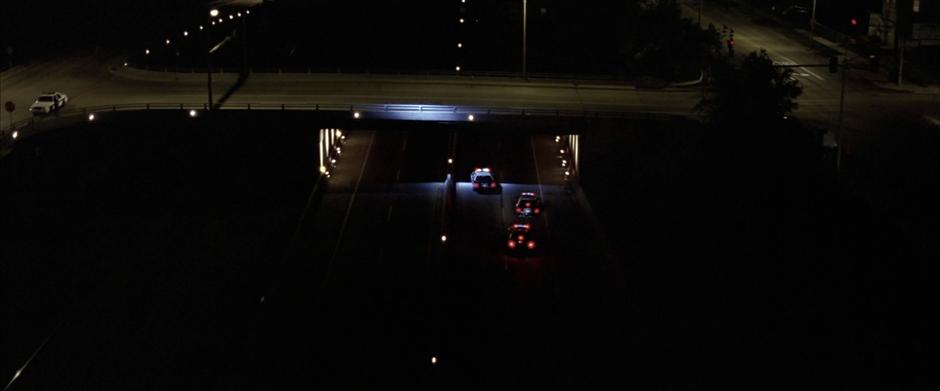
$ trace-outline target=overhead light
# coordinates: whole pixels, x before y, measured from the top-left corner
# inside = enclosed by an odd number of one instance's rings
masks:
[[[470,121],[474,121],[475,118],[473,114],[469,114],[467,118],[469,122]]]
[[[95,119],[95,115],[96,114],[92,113],[88,115],[88,121],[94,121]]]
[[[190,110],[189,112],[189,116],[192,117],[196,117],[197,115],[197,111],[195,110]]]

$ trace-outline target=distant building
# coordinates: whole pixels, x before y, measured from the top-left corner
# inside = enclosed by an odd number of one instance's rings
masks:
[[[921,44],[940,44],[940,0],[884,0],[881,14],[872,13],[869,27],[869,34],[881,37],[884,43],[894,43],[896,33],[900,39],[920,41]]]

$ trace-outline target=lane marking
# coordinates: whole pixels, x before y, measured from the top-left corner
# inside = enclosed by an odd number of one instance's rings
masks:
[[[64,322],[65,321],[61,321],[53,330],[34,351],[21,367],[17,369],[13,376],[4,388],[3,391],[9,390],[10,388],[19,377],[21,377],[23,372],[27,367],[44,347],[48,342],[57,332]]]
[[[825,79],[814,72],[805,67],[800,67],[798,68],[813,76],[819,80],[821,81],[825,81]],[[782,55],[780,55],[776,56],[782,59],[788,63],[783,65],[797,65],[798,63]]]
[[[540,175],[540,168],[537,156],[537,153],[534,145],[533,136],[530,135],[529,139],[530,143],[531,150],[532,150],[538,187],[540,196],[542,197],[543,201],[546,200],[546,195],[544,191]],[[550,241],[551,237],[551,231],[547,221],[547,212],[545,209],[543,204],[542,218],[546,229],[546,242]]]
[[[352,207],[354,203],[366,169],[376,133],[373,132],[370,139],[355,187],[349,201],[340,229],[339,236],[334,247],[329,261],[327,267],[326,273],[320,287],[321,291],[329,281],[334,263],[343,239]]]

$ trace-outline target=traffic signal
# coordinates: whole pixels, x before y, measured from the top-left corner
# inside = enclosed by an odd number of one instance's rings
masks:
[[[837,56],[831,56],[829,59],[829,72],[832,73],[836,73],[839,71],[839,67],[838,60]]]
[[[851,18],[850,20],[850,24],[852,27],[856,27],[858,24],[858,20],[855,18]]]

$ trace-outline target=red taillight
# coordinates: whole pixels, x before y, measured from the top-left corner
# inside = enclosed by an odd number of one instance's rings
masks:
[[[534,211],[535,215],[536,214],[540,213],[540,208],[535,208]]]
[[[526,208],[530,208],[531,206],[531,202],[526,202],[525,205]]]
[[[515,212],[517,213],[521,213],[522,211],[522,209],[517,207],[516,209],[515,207]]]
[[[479,188],[480,186],[481,185],[477,182],[474,182],[473,184],[473,188]]]
[[[513,249],[517,246],[516,245],[515,241],[509,240],[507,243],[508,248]]]
[[[493,183],[490,183],[490,188],[496,188],[496,186],[497,186],[495,182],[491,182]]]
[[[528,249],[533,249],[537,246],[536,245],[535,241],[529,241],[527,244]]]

